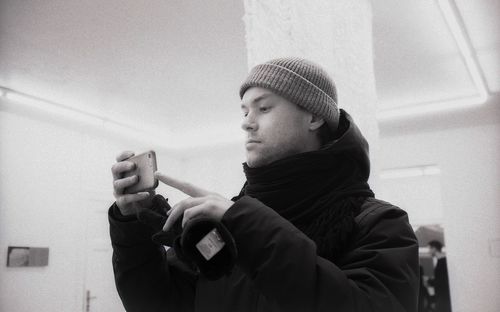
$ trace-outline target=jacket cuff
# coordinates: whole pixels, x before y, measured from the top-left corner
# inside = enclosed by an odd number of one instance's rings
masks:
[[[188,221],[185,226],[181,237],[174,246],[177,254],[182,254],[189,260],[194,263],[201,273],[209,280],[217,280],[226,274],[230,274],[235,264],[237,256],[237,249],[232,235],[222,223],[207,217],[198,217]]]
[[[136,214],[127,215],[123,215],[120,210],[116,203],[116,201],[110,208],[109,213],[110,217],[111,217],[118,221],[125,222],[130,221],[137,220],[137,218]]]
[[[122,247],[132,247],[148,243],[153,244],[151,237],[154,233],[151,228],[146,225],[139,222],[135,215],[127,216],[122,216],[118,208],[115,203],[108,209],[108,218],[110,225],[110,235],[112,244],[121,246]]]

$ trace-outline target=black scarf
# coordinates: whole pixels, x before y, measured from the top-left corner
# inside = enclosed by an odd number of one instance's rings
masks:
[[[336,256],[345,246],[355,226],[354,219],[366,197],[374,197],[367,182],[369,174],[368,144],[348,114],[341,110],[341,137],[325,146],[320,150],[294,155],[259,168],[250,168],[245,162],[244,169],[247,180],[241,193],[256,198],[273,209],[296,226],[316,243],[319,255],[334,261]]]

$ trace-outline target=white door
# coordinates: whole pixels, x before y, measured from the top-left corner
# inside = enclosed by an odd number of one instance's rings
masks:
[[[86,255],[82,306],[84,312],[111,312],[124,310],[115,286],[112,265],[112,250],[109,233],[109,226],[107,214],[108,208],[113,202],[112,178],[110,169],[115,160],[115,153],[121,150],[115,143],[107,139],[88,136],[85,141],[84,151],[94,151],[84,155],[81,192],[83,207],[86,213],[86,247],[85,257]]]
[[[114,278],[112,266],[112,249],[109,234],[109,227],[107,219],[107,209],[110,203],[110,198],[113,197],[108,194],[99,196],[99,193],[89,194],[87,213],[87,232],[86,261],[84,299],[84,312],[105,312],[124,311],[114,283]]]

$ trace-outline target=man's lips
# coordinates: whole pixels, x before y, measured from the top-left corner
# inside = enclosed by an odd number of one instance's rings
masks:
[[[248,139],[246,142],[246,144],[255,143],[261,143],[261,141],[253,139]]]

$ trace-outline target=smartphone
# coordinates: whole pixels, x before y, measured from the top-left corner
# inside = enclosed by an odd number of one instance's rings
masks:
[[[135,169],[125,172],[124,178],[134,175],[138,175],[138,182],[125,189],[124,192],[130,194],[134,194],[139,192],[148,191],[154,190],[158,185],[158,180],[155,178],[154,173],[157,169],[156,156],[154,151],[150,151],[134,156],[126,160],[135,163]]]

